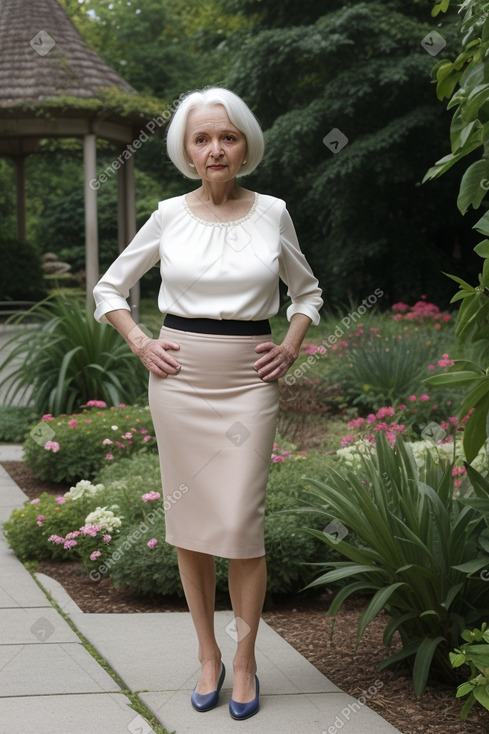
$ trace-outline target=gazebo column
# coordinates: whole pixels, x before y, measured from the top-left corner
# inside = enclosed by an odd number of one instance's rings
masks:
[[[132,155],[122,164],[118,170],[118,241],[119,251],[121,251],[126,247],[136,234],[135,180],[134,179],[134,161]],[[140,310],[139,306],[140,298],[140,287],[138,281],[130,292],[130,303],[132,316],[135,322],[139,324],[140,318]]]
[[[17,220],[17,236],[19,241],[25,242],[26,238],[26,220],[25,197],[25,156],[21,155],[15,158],[16,174],[16,198]]]
[[[86,267],[86,306],[88,312],[93,312],[94,308],[92,293],[93,288],[99,279],[98,236],[97,207],[97,188],[94,184],[97,180],[96,159],[96,134],[85,134],[83,139],[84,161],[84,186],[85,208],[85,245]]]

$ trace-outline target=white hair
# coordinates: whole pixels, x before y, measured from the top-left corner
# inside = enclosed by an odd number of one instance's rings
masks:
[[[189,166],[189,157],[185,150],[185,138],[188,115],[192,109],[206,105],[223,105],[232,124],[245,135],[247,146],[246,163],[242,166],[238,176],[249,174],[257,167],[263,157],[264,147],[264,139],[262,130],[256,118],[244,101],[237,95],[229,90],[219,87],[211,87],[199,90],[188,93],[181,101],[176,110],[168,128],[166,140],[168,156],[180,172],[189,179],[199,179],[200,177],[196,171]]]

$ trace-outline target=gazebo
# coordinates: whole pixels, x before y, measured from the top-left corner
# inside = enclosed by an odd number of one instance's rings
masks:
[[[111,170],[118,178],[118,248],[123,249],[134,235],[136,230],[133,152],[141,143],[141,132],[144,125],[156,130],[158,126],[148,124],[157,110],[155,102],[139,96],[129,84],[88,47],[57,0],[0,0],[0,155],[12,158],[15,162],[17,202],[17,231],[19,240],[25,240],[25,157],[38,151],[41,140],[48,138],[83,138],[87,304],[87,308],[92,308],[91,290],[99,277],[97,210],[97,191],[104,179],[97,176],[97,138],[107,141],[116,148]],[[131,294],[134,319],[138,320],[139,291],[136,287]]]

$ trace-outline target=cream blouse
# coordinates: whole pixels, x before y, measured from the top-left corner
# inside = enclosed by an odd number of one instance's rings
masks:
[[[246,216],[234,222],[211,222],[199,219],[189,208],[184,195],[164,200],[95,286],[93,293],[96,305],[95,318],[100,322],[108,322],[104,314],[117,309],[130,309],[126,300],[133,285],[160,260],[161,281],[157,306],[161,312],[189,318],[260,320],[272,317],[279,310],[279,277],[287,284],[291,304],[286,311],[288,320],[296,313],[307,314],[315,325],[320,321],[319,310],[322,305],[321,290],[300,248],[291,218],[283,200],[268,195],[256,194],[254,204]]]

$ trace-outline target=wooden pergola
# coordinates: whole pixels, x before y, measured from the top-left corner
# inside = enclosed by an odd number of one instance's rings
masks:
[[[0,0],[0,155],[14,159],[16,172],[17,224],[18,239],[25,240],[25,158],[39,150],[41,140],[48,138],[83,138],[87,307],[93,311],[92,289],[99,277],[97,206],[97,191],[101,184],[97,176],[97,138],[107,141],[115,148],[113,171],[118,180],[118,243],[121,251],[136,233],[134,173],[133,143],[139,136],[143,127],[151,118],[140,111],[146,105],[130,105],[138,111],[125,114],[112,102],[115,89],[120,98],[138,97],[137,92],[93,51],[85,43],[57,0]],[[138,321],[139,291],[137,286],[131,293],[132,316]]]

